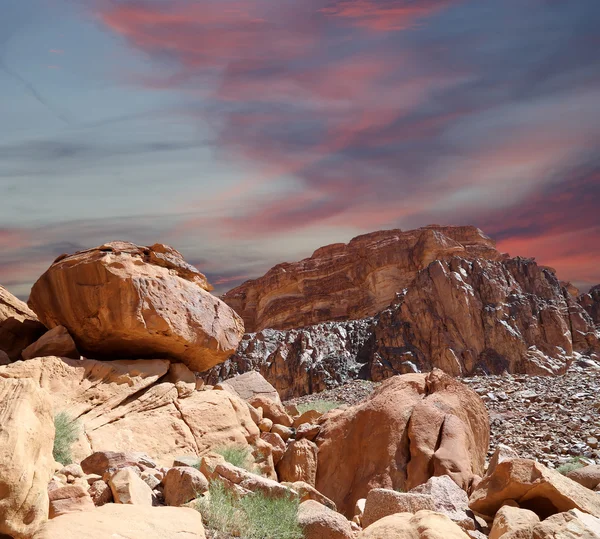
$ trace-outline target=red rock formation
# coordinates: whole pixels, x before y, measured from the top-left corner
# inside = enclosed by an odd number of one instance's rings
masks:
[[[438,370],[429,374],[411,374],[392,378],[383,384],[367,399],[358,405],[339,411],[333,411],[323,416],[320,433],[317,437],[318,457],[316,489],[335,502],[340,512],[351,517],[357,500],[365,497],[372,488],[383,488],[407,490],[427,481],[432,476],[448,475],[466,491],[475,475],[482,475],[490,436],[488,415],[484,404],[474,391]]]
[[[476,260],[454,259],[434,262],[421,272],[395,306],[381,313],[375,329],[376,348],[371,366],[371,378],[380,380],[399,373],[438,368],[455,375],[472,373],[477,370],[493,373],[509,372],[540,375],[562,373],[574,357],[573,352],[588,353],[600,352],[597,333],[590,318],[549,269],[540,267],[531,259],[514,258],[502,261]]]
[[[579,304],[583,307],[592,319],[596,325],[600,325],[600,285],[596,285],[590,289],[590,291],[586,294],[582,294],[578,299]]]
[[[113,242],[93,249],[59,257],[33,286],[28,304],[47,327],[52,328],[61,325],[67,328],[81,352],[95,358],[140,358],[167,357],[180,360],[195,370],[203,370],[223,361],[234,352],[243,334],[243,323],[233,310],[209,292],[211,288],[204,275],[183,260],[181,254],[168,246],[157,244],[150,247],[142,247],[126,242]]]
[[[275,266],[262,277],[247,282],[225,294],[222,299],[243,317],[247,332],[252,332],[267,328],[285,329],[301,327],[325,321],[357,319],[373,315],[387,307],[398,293],[413,281],[418,271],[428,266],[432,261],[459,256],[469,259],[475,258],[497,260],[503,257],[495,248],[493,241],[473,226],[457,227],[432,225],[419,229],[405,232],[398,230],[381,231],[356,237],[347,244],[335,244],[319,248],[310,258],[294,263],[286,263]]]

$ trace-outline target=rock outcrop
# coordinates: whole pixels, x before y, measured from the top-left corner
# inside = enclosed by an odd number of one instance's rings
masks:
[[[523,508],[531,510],[543,519],[555,514],[568,511],[573,508],[600,518],[600,496],[596,493],[535,461],[526,459],[513,459],[499,463],[492,473],[484,478],[470,496],[470,508],[475,512],[489,517],[493,517],[506,500],[514,500]]]
[[[592,287],[587,294],[583,294],[578,297],[578,302],[586,311],[592,319],[596,325],[600,325],[600,285],[595,285],[597,286]]]
[[[408,513],[400,513],[388,516],[379,520],[358,534],[358,539],[389,539],[393,538],[424,539],[442,538],[447,539],[468,539],[469,536],[446,516],[432,511],[422,510],[414,514]]]
[[[319,449],[316,488],[335,503],[339,510],[348,517],[352,516],[356,501],[365,497],[372,488],[382,488],[407,490],[425,482],[433,475],[448,475],[466,491],[474,475],[482,475],[489,439],[489,426],[487,413],[482,402],[474,392],[437,369],[430,374],[412,374],[395,377],[385,382],[364,403],[339,411],[333,411],[323,416],[320,433],[315,440]]]
[[[357,378],[365,369],[371,355],[372,343],[372,319],[342,322],[328,322],[304,328],[285,331],[266,329],[259,332],[244,335],[236,352],[230,359],[201,374],[206,383],[213,385],[239,374],[254,370],[259,371],[277,390],[283,399],[319,392],[342,384],[351,379]]]
[[[39,388],[35,381],[28,379],[21,380],[0,378],[0,536],[5,534],[16,539],[30,538],[48,517],[49,501],[47,489],[52,474],[54,463],[52,452],[54,437],[54,426],[51,402],[47,393]]]
[[[14,296],[0,285],[0,351],[4,351],[12,362],[20,359],[21,351],[36,341],[46,330],[35,314],[25,303]]]
[[[251,370],[258,370],[287,399],[332,388],[355,378],[364,378],[379,381],[397,374],[428,371],[436,367],[454,375],[517,373],[536,375],[563,374],[570,363],[583,357],[600,360],[600,333],[590,315],[594,315],[592,298],[597,292],[576,299],[562,286],[552,271],[537,265],[533,260],[518,258],[498,260],[451,258],[434,262],[416,274],[412,284],[398,294],[393,304],[373,318],[340,322],[327,322],[303,328],[284,331],[268,329],[245,335],[235,355],[222,364],[201,375],[207,383],[214,384],[231,376]]]
[[[471,374],[477,372],[500,374],[504,371],[536,375],[562,374],[574,357],[574,352],[589,354],[600,352],[598,334],[589,316],[573,297],[568,294],[551,271],[540,266],[530,259],[514,258],[501,261],[478,260],[472,261],[459,258],[435,262],[417,275],[413,285],[409,287],[394,306],[380,314],[375,330],[376,346],[370,368],[370,379],[381,380],[393,374],[439,368],[453,375]]]
[[[347,244],[335,244],[319,248],[310,258],[294,263],[279,264],[257,279],[249,281],[223,295],[222,299],[243,317],[247,331],[254,332],[267,328],[284,329],[303,327],[325,321],[356,319],[372,316],[388,306],[399,292],[412,283],[418,271],[426,267],[434,260],[441,260],[456,256],[497,260],[503,256],[495,249],[493,241],[473,226],[431,226],[409,231],[394,230],[380,231],[356,237]]]
[[[144,247],[125,242],[112,242],[93,249],[59,257],[34,285],[29,300],[29,305],[47,327],[53,328],[61,324],[68,330],[82,353],[97,358],[144,358],[167,357],[179,360],[198,371],[205,370],[224,360],[234,352],[244,331],[243,323],[233,310],[209,292],[211,288],[203,274],[187,263],[176,250],[161,244]]]
[[[78,442],[73,449],[74,457],[81,459],[97,451],[143,452],[161,464],[170,464],[180,455],[200,456],[215,448],[230,444],[237,445],[251,452],[258,467],[268,476],[274,476],[270,445],[260,438],[260,431],[251,417],[248,405],[238,397],[226,391],[196,391],[194,384],[181,385],[170,373],[172,365],[166,360],[119,360],[106,362],[49,357],[17,362],[0,368],[0,378],[33,379],[50,393],[55,410],[65,412],[80,423],[82,432]]]

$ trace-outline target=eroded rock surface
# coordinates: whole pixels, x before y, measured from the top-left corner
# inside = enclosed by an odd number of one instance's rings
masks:
[[[321,247],[309,258],[298,262],[279,264],[267,272],[263,277],[249,281],[225,294],[222,299],[241,315],[248,331],[253,332],[268,328],[285,329],[301,327],[325,321],[356,319],[372,316],[389,305],[397,293],[410,284],[418,272],[434,260],[455,256],[499,259],[503,256],[495,249],[494,242],[475,227],[469,226],[456,227],[431,225],[431,226],[409,231],[394,230],[380,231],[356,237],[347,244],[335,244]]]
[[[64,326],[74,339],[80,352],[95,358],[109,357],[134,358],[166,357],[178,359],[199,372],[224,360],[234,352],[244,331],[242,320],[225,304],[208,292],[211,288],[203,274],[187,263],[176,250],[161,244],[144,247],[125,242],[112,242],[93,249],[59,257],[34,285],[29,300],[29,305],[47,327]]]
[[[365,497],[372,488],[382,488],[407,490],[425,482],[433,475],[449,475],[463,490],[467,489],[473,476],[482,474],[489,441],[489,426],[487,413],[482,402],[476,394],[441,371],[437,370],[427,374],[414,374],[395,377],[385,382],[363,403],[344,410],[330,412],[323,417],[320,432],[315,441],[319,449],[316,488],[335,502],[340,512],[351,518],[357,500]]]
[[[253,455],[257,465],[268,476],[274,475],[270,445],[260,439],[260,431],[251,417],[248,405],[238,397],[226,391],[196,391],[180,393],[176,376],[172,376],[168,360],[133,360],[113,361],[79,360],[51,357],[17,362],[0,368],[0,378],[32,378],[49,392],[55,409],[78,419],[82,431],[79,441],[73,448],[74,458],[82,459],[97,451],[143,452],[160,464],[169,466],[176,457],[183,455],[200,456],[217,447],[232,444],[248,449]]]
[[[0,350],[5,352],[11,361],[15,361],[21,358],[21,351],[36,341],[47,330],[38,319],[34,312],[25,303],[14,296],[10,292],[0,285]]]

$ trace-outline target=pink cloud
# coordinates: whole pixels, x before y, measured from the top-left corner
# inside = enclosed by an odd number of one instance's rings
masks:
[[[404,30],[415,26],[420,20],[433,15],[456,1],[450,0],[421,0],[417,2],[402,0],[340,0],[320,10],[323,14],[349,20],[356,26],[366,28],[373,31],[386,32],[397,30]]]

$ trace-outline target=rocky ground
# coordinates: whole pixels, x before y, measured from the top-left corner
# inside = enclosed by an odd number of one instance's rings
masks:
[[[589,367],[573,365],[564,376],[544,377],[521,375],[483,376],[470,377],[461,379],[477,392],[485,403],[490,415],[491,433],[489,457],[493,452],[498,443],[502,443],[513,447],[521,457],[537,459],[549,467],[558,467],[573,458],[582,456],[600,464],[600,370]],[[337,388],[295,399],[288,402],[298,404],[324,400],[338,402],[342,404],[355,404],[370,394],[378,384],[362,380],[356,380]]]

